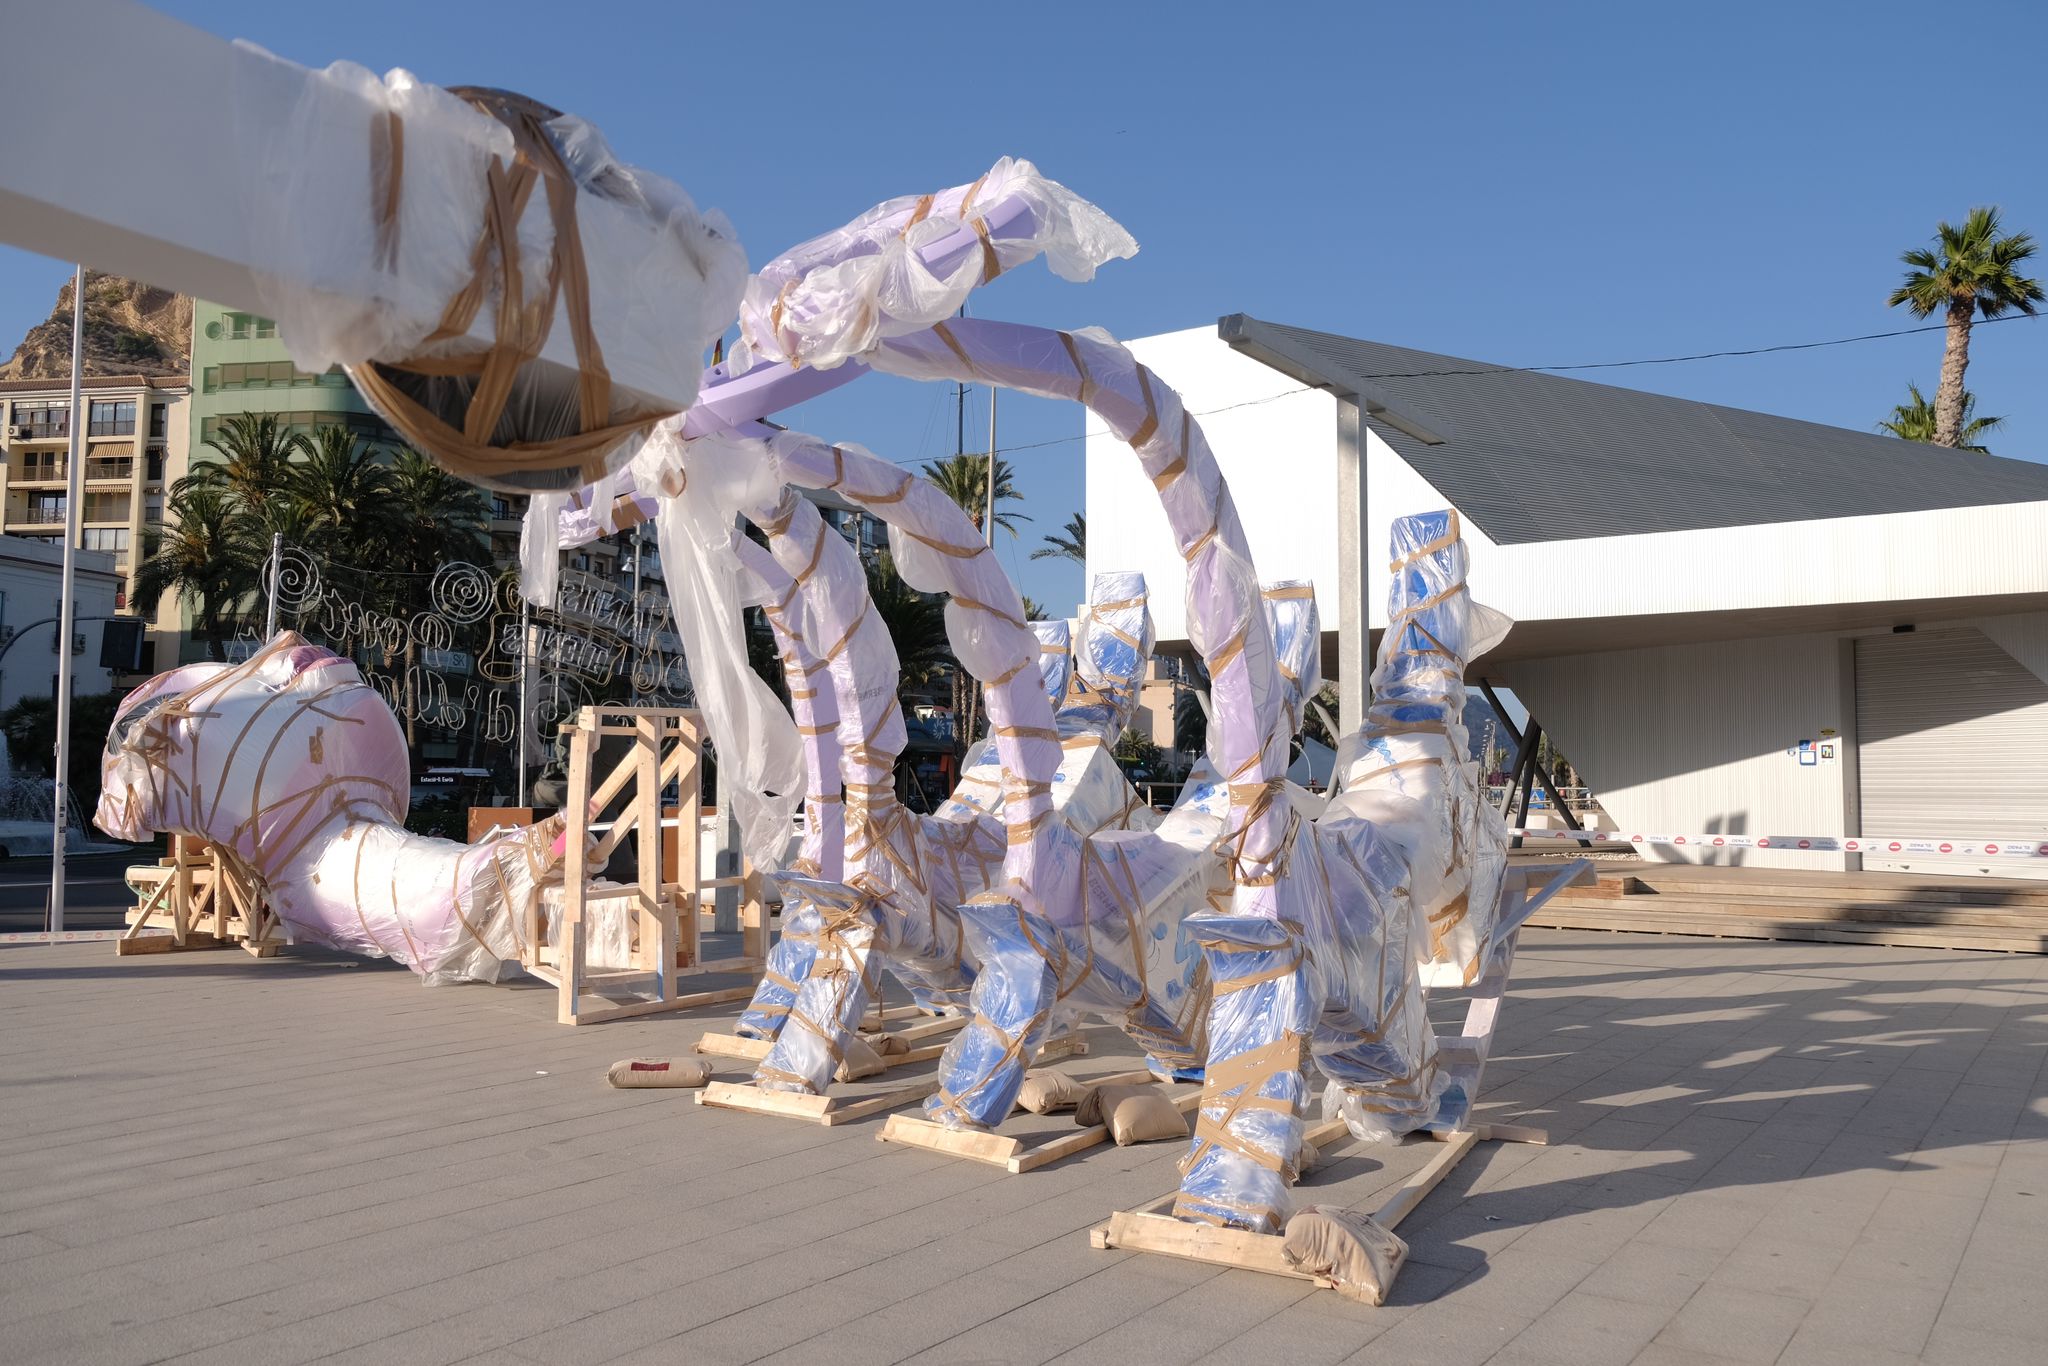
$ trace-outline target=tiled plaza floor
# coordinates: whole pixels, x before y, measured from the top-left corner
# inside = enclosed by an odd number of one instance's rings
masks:
[[[563,1029],[539,985],[428,990],[389,966],[308,956],[258,962],[237,952],[116,960],[108,943],[0,948],[0,1361],[295,1363],[1095,1362],[1680,1363],[2038,1363],[2048,1359],[2048,958],[1535,931],[1524,938],[1483,1116],[1545,1126],[1551,1147],[1483,1145],[1400,1229],[1414,1248],[1391,1305],[1371,1310],[1295,1282],[1087,1246],[1088,1225],[1173,1187],[1177,1145],[1103,1150],[1024,1176],[875,1143],[878,1118],[833,1129],[700,1108],[687,1092],[616,1092],[601,1083],[605,1065],[623,1055],[678,1053],[729,1013]],[[1313,1178],[1329,1197],[1358,1204],[1420,1162],[1424,1148],[1358,1149]],[[1098,1030],[1079,1072],[1124,1066],[1120,1037]]]

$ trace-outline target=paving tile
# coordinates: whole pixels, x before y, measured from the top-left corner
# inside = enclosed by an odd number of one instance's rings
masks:
[[[1086,1362],[1600,1362],[1687,1366],[1776,1357],[1786,1366],[2047,1359],[2048,1309],[2037,1268],[2048,1262],[2048,961],[1856,948],[1537,932],[1526,936],[1484,1103],[1486,1118],[1547,1127],[1553,1146],[1482,1145],[1401,1229],[1415,1249],[1387,1307],[1372,1310],[1295,1281],[1088,1247],[1081,1229],[1172,1187],[1173,1153],[1112,1148],[1023,1177],[873,1143],[874,1121],[832,1130],[704,1109],[676,1096],[611,1092],[595,1081],[617,1055],[678,1052],[730,1014],[559,1030],[547,992],[521,988],[427,993],[402,971],[301,960],[109,960],[92,944],[0,957],[0,1090],[11,1106],[0,1142],[0,1352],[11,1362],[341,1363],[832,1362],[1039,1360]],[[1368,1207],[1415,1159],[1390,1147],[1355,1149],[1317,1178],[1316,1197]],[[187,1041],[146,1073],[104,1064],[137,1036]],[[287,1059],[242,1046],[289,1016],[304,1046]],[[1099,1030],[1098,1060],[1114,1071],[1120,1040]]]
[[[1709,1283],[1689,1299],[1655,1340],[1666,1345],[1751,1362],[1774,1362],[1811,1308],[1807,1301],[1750,1290],[1717,1287]]]

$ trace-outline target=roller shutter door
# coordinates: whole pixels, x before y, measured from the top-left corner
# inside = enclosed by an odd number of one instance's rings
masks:
[[[1859,638],[1855,644],[1857,733],[1862,831],[1868,835],[1922,835],[2033,840],[2048,839],[2048,686],[1982,633],[1968,627]],[[2048,859],[2021,861],[1903,853],[1864,855],[1865,870],[2048,878]]]

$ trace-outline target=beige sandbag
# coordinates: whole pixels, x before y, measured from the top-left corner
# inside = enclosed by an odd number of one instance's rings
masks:
[[[1155,1086],[1118,1100],[1110,1114],[1108,1125],[1112,1137],[1118,1146],[1127,1146],[1135,1143],[1188,1138],[1189,1132],[1187,1121],[1178,1108]]]
[[[910,1042],[897,1032],[886,1031],[863,1036],[864,1040],[879,1055],[885,1058],[906,1055],[911,1049]]]
[[[1294,1214],[1284,1229],[1282,1255],[1290,1266],[1333,1283],[1338,1293],[1372,1306],[1382,1304],[1407,1255],[1408,1246],[1401,1238],[1362,1213],[1314,1205]]]
[[[842,1082],[855,1081],[882,1073],[890,1066],[869,1044],[857,1035],[847,1038],[844,1050],[844,1055],[834,1074],[835,1079]]]
[[[1295,1173],[1297,1179],[1310,1173],[1322,1162],[1321,1153],[1314,1143],[1304,1138],[1295,1161]]]
[[[683,1057],[679,1058],[640,1058],[623,1060],[613,1064],[607,1074],[608,1083],[617,1088],[703,1087],[712,1076],[712,1065],[703,1059]]]
[[[1076,1123],[1084,1127],[1106,1123],[1107,1118],[1125,1098],[1154,1091],[1156,1088],[1148,1084],[1113,1084],[1091,1087],[1080,1099],[1076,1108]]]
[[[1019,1107],[1032,1113],[1045,1114],[1074,1108],[1085,1098],[1088,1089],[1058,1068],[1041,1068],[1027,1070],[1017,1101]]]

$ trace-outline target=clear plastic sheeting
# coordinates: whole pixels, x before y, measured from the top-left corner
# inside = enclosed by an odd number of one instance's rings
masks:
[[[1137,243],[1106,213],[1040,173],[1029,161],[1004,158],[976,181],[930,195],[900,197],[877,206],[844,227],[805,243],[768,263],[748,281],[740,313],[742,338],[729,363],[735,375],[766,361],[829,369],[861,356],[885,338],[919,332],[955,315],[972,289],[1041,254],[1061,278],[1085,283],[1103,262],[1136,254]],[[965,251],[933,251],[950,237],[974,244]]]
[[[1212,985],[1206,1074],[1192,1142],[1181,1164],[1183,1179],[1173,1208],[1176,1218],[1277,1233],[1292,1209],[1289,1191],[1301,1145],[1307,1096],[1302,1067],[1306,1043],[1319,1011],[1304,943],[1291,927],[1259,917],[1200,917],[1192,926],[1206,958]]]
[[[473,846],[412,834],[403,828],[410,789],[410,762],[397,719],[352,663],[287,631],[239,665],[199,664],[158,675],[125,698],[109,731],[96,824],[114,837],[139,842],[160,831],[205,839],[254,875],[293,940],[402,962],[432,982],[497,979],[506,961],[515,960],[540,888],[561,864],[564,824],[560,817]]]
[[[741,570],[743,602],[761,606],[772,630],[805,753],[806,781],[804,833],[791,872],[837,882],[843,869],[844,817],[836,693],[817,679],[821,667],[801,631],[803,611],[796,599],[801,588],[770,551],[743,537],[735,545]],[[785,886],[781,931],[770,950],[761,981],[735,1029],[740,1036],[768,1040],[777,1037],[818,952],[822,922],[817,906],[792,886]]]
[[[1492,947],[1492,920],[1507,859],[1504,825],[1482,796],[1463,721],[1465,663],[1500,639],[1509,624],[1501,614],[1473,603],[1466,585],[1467,554],[1454,511],[1397,519],[1392,534],[1393,575],[1389,611],[1363,736],[1344,754],[1343,783],[1351,808],[1399,846],[1410,868],[1412,894],[1428,937],[1416,947],[1426,981],[1435,985],[1467,986],[1479,978]]]
[[[380,78],[358,65],[338,63],[297,83],[303,91],[289,119],[232,129],[244,157],[256,168],[238,212],[248,224],[261,304],[304,372],[351,366],[370,400],[415,444],[466,478],[517,491],[571,487],[618,465],[621,443],[641,425],[693,401],[704,352],[730,322],[745,287],[746,262],[732,226],[717,211],[701,212],[674,182],[618,160],[592,124],[499,92],[445,90],[398,69]],[[635,375],[663,375],[659,400],[611,383],[620,357]],[[574,367],[534,364],[551,330],[573,345]],[[261,80],[263,67],[252,64],[244,79]]]
[[[693,685],[721,766],[721,788],[738,815],[744,849],[754,868],[773,874],[782,864],[793,814],[803,792],[804,757],[795,723],[768,685],[748,666],[735,545],[740,508],[779,497],[781,484],[772,461],[763,461],[760,451],[716,437],[685,443],[677,419],[659,425],[634,455],[632,470],[637,487],[662,491],[655,523],[666,591]]]
[[[1211,854],[1228,802],[1214,782],[1191,783],[1191,797],[1164,820],[1140,801],[1108,750],[1134,716],[1153,637],[1144,579],[1136,574],[1097,575],[1091,601],[1073,631],[1075,669],[1054,725],[1062,740],[1062,760],[1052,780],[1054,826],[1050,834],[1051,860],[1076,869],[1074,898],[1049,898],[1035,911],[999,894],[981,897],[961,910],[971,951],[982,963],[972,998],[973,1019],[941,1059],[941,1090],[926,1106],[928,1115],[953,1127],[990,1127],[1010,1112],[1030,1061],[1052,1028],[1076,1017],[1106,1018],[1139,1043],[1160,1075],[1188,1076],[1200,1073],[1207,1005],[1202,956],[1183,938],[1182,925],[1220,891],[1220,862]],[[979,776],[971,769],[961,787],[967,791]]]

